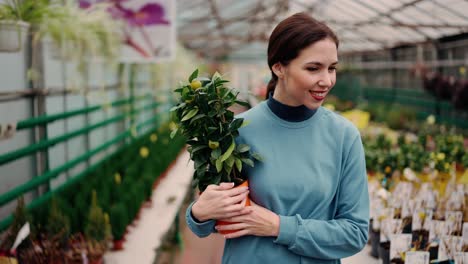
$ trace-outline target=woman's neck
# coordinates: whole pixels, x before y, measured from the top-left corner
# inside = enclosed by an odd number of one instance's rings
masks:
[[[316,113],[316,109],[313,110],[308,108],[303,105],[297,106],[290,106],[283,103],[279,101],[273,97],[273,93],[270,93],[267,101],[267,105],[274,114],[280,118],[286,121],[293,122],[299,122],[304,121],[312,117]]]

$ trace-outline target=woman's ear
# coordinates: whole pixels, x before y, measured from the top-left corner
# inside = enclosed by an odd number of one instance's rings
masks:
[[[272,69],[274,73],[277,77],[281,79],[282,77],[283,79],[284,73],[284,69],[281,63],[279,62],[275,63],[272,67]]]

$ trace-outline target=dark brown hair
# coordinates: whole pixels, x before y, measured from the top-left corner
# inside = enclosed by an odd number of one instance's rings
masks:
[[[326,25],[316,20],[307,14],[302,12],[301,13],[297,13],[285,19],[278,24],[273,31],[270,37],[268,45],[268,65],[271,71],[272,77],[267,86],[267,91],[266,98],[268,98],[270,92],[274,91],[278,78],[274,73],[272,69],[273,65],[279,62],[286,67],[289,63],[299,55],[300,51],[314,43],[327,38],[333,39],[338,49],[339,41],[335,33]]]

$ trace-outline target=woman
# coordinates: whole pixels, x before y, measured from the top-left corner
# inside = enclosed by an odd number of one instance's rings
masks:
[[[249,121],[249,125],[240,130],[239,142],[249,144],[253,151],[261,154],[264,160],[243,171],[249,176],[250,188],[235,188],[229,183],[223,183],[218,186],[211,185],[188,209],[186,215],[188,225],[197,236],[204,237],[217,230],[239,230],[225,236],[226,240],[222,263],[304,263],[340,263],[340,259],[357,253],[365,246],[368,236],[369,204],[364,153],[359,131],[347,120],[321,106],[326,96],[335,83],[336,77],[338,39],[331,29],[302,12],[281,21],[271,34],[268,47],[268,63],[273,76],[268,86],[269,99],[239,116]],[[245,207],[238,203],[249,194],[254,205]],[[225,226],[214,226],[219,219],[233,223]]]

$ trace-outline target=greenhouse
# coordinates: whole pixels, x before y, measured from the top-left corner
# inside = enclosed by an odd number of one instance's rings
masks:
[[[433,263],[468,264],[468,33],[468,1],[457,0],[93,0],[0,0],[0,263],[206,264],[261,263],[426,264]]]

